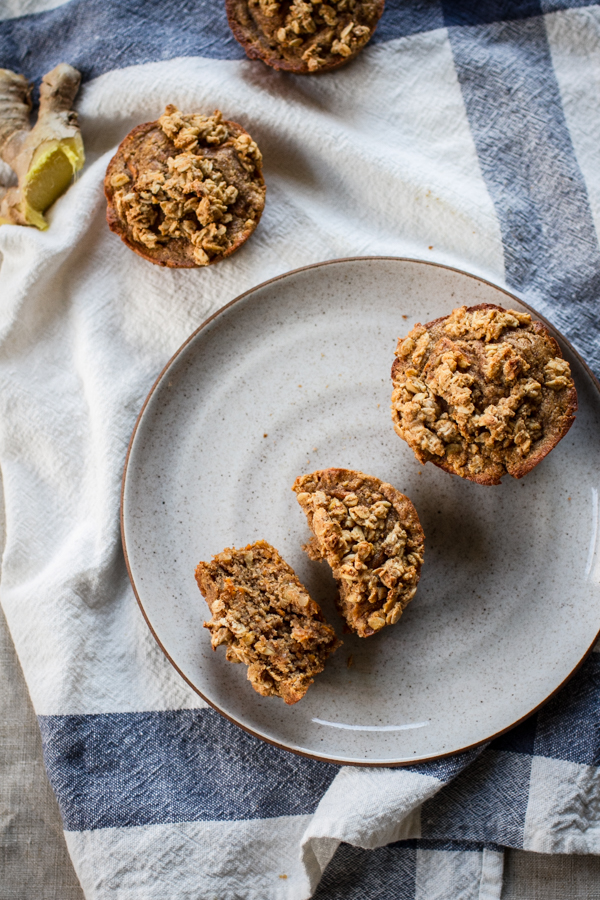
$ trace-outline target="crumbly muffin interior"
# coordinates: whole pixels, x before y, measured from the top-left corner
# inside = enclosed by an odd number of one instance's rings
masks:
[[[333,630],[326,622],[318,604],[312,599],[291,568],[268,542],[260,541],[241,549],[228,548],[215,556],[210,563],[200,562],[195,570],[197,583],[211,610],[212,619],[204,625],[210,630],[213,650],[225,643],[227,661],[248,665],[248,679],[256,691],[263,696],[279,696],[288,704],[294,704],[303,697],[317,674],[323,670],[327,658],[340,644]]]
[[[407,336],[399,340],[393,370],[392,416],[396,432],[409,444],[420,462],[432,461],[451,472],[481,483],[496,484],[505,473],[520,477],[536,465],[560,439],[572,424],[576,403],[576,393],[568,362],[562,358],[559,346],[540,322],[533,322],[529,314],[487,305],[457,308],[447,317],[426,325],[417,324]]]
[[[264,203],[265,191],[261,166],[262,158],[259,148],[247,133],[234,123],[225,121],[218,110],[211,116],[182,113],[173,106],[168,106],[164,115],[156,122],[134,132],[130,143],[126,140],[111,163],[107,175],[107,190],[118,220],[123,223],[132,242],[153,253],[172,245],[191,265],[204,266],[225,256],[246,239],[258,222]]]
[[[424,537],[416,511],[410,500],[390,485],[375,478],[353,470],[329,469],[298,477],[293,487],[314,536],[305,548],[312,559],[326,559],[339,586],[338,608],[351,630],[363,637],[370,636],[387,625],[395,624],[416,591],[424,555]]]
[[[234,33],[243,29],[246,39],[253,40],[260,49],[262,58],[274,65],[279,61],[288,62],[290,68],[315,72],[322,68],[330,68],[340,64],[357,53],[371,37],[383,8],[383,0],[330,0],[326,3],[318,0],[228,0],[228,13],[231,21],[235,23]]]

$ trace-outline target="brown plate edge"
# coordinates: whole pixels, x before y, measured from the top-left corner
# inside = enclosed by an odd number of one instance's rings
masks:
[[[130,566],[125,538],[124,517],[124,497],[127,472],[134,439],[146,408],[159,384],[171,366],[194,338],[218,316],[254,292],[289,276],[320,267],[343,263],[381,260],[417,264],[436,267],[457,273],[494,288],[526,308],[565,344],[581,365],[600,395],[600,382],[575,348],[549,321],[521,298],[491,281],[452,266],[409,257],[377,256],[358,256],[328,260],[294,269],[260,283],[239,295],[213,313],[190,335],[170,358],[155,380],[144,402],[136,420],[128,445],[121,484],[120,519],[121,541],[128,574],[139,608],[153,636],[164,655],[181,677],[204,702],[233,724],[260,740],[278,748],[312,760],[340,766],[379,768],[403,767],[437,761],[466,752],[490,742],[511,730],[532,716],[556,695],[585,663],[600,637],[600,629],[580,660],[571,671],[549,695],[527,713],[503,729],[481,740],[449,752],[399,761],[359,761],[324,757],[282,744],[255,731],[231,717],[210,700],[188,679],[168,653],[153,628],[146,613],[136,586]]]

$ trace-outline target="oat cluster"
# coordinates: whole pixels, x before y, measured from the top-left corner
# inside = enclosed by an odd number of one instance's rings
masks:
[[[314,536],[305,548],[312,559],[325,559],[331,568],[339,587],[338,608],[350,628],[362,637],[370,636],[387,625],[395,624],[416,591],[424,555],[424,537],[417,514],[411,501],[390,485],[356,471],[343,469],[329,469],[298,477],[293,487]]]
[[[210,630],[213,650],[225,643],[227,661],[248,665],[247,677],[254,689],[263,696],[279,696],[288,704],[293,704],[302,698],[316,675],[323,670],[326,659],[340,644],[333,630],[326,622],[317,603],[311,598],[292,570],[273,547],[263,540],[239,550],[229,548],[216,555],[210,563],[200,562],[196,569],[197,583],[211,610],[212,619],[204,625]]]
[[[296,50],[303,48],[300,56],[310,71],[317,71],[325,62],[322,53],[327,52],[347,58],[355,54],[361,45],[371,37],[371,29],[365,25],[357,24],[352,17],[360,4],[355,0],[332,0],[328,3],[294,0],[285,16],[284,24],[275,31],[276,40],[282,47]],[[272,17],[278,14],[284,4],[278,0],[259,0],[261,11],[266,17]],[[315,35],[318,30],[320,34],[318,40],[306,40],[311,36]]]
[[[249,135],[238,126],[224,120],[219,110],[211,116],[183,113],[169,105],[155,124],[167,141],[168,152],[146,153],[140,164],[127,167],[121,166],[109,175],[111,198],[118,220],[124,223],[131,241],[151,251],[178,240],[194,266],[205,266],[226,255],[244,240],[256,226],[264,200],[261,170],[262,157],[259,148]],[[253,180],[252,203],[241,194]]]
[[[405,338],[399,340],[393,370],[392,416],[396,432],[407,442],[421,463],[429,460],[463,477],[486,484],[496,484],[506,472],[520,478],[546,455],[570,427],[576,407],[576,394],[568,362],[562,358],[559,347],[541,323],[531,321],[531,315],[488,305],[455,309],[449,316],[426,325],[417,324]]]
[[[271,65],[298,71],[315,72],[324,68],[332,68],[354,56],[370,39],[383,8],[383,0],[295,0],[291,3],[287,0],[227,0],[228,14],[234,33],[251,56],[259,56]]]

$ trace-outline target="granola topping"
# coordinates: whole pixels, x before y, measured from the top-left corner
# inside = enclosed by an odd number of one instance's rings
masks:
[[[359,5],[355,0],[332,0],[328,4],[320,2],[305,2],[305,0],[294,0],[285,17],[285,24],[276,30],[276,39],[283,49],[298,49],[308,43],[301,57],[307,64],[309,71],[317,71],[325,61],[322,57],[327,52],[345,57],[351,57],[370,36],[371,28],[357,23],[352,19],[345,21]],[[273,16],[280,12],[284,4],[275,0],[259,0],[262,12],[268,16]],[[306,41],[307,36],[314,35],[318,30],[322,31],[318,41]],[[342,28],[335,28],[341,24]]]
[[[339,608],[350,628],[364,638],[398,621],[404,609],[416,592],[424,551],[424,536],[414,507],[407,498],[390,485],[362,473],[349,470],[330,469],[299,477],[292,487],[315,535],[304,549],[314,559],[326,559],[340,587]]]
[[[245,237],[240,234],[239,212],[240,188],[239,173],[247,173],[246,182],[256,176],[262,183],[260,150],[250,136],[236,126],[234,131],[218,110],[211,116],[182,113],[173,106],[168,106],[164,115],[159,118],[157,125],[176,150],[165,159],[160,155],[146,166],[137,167],[135,175],[130,171],[118,171],[110,177],[110,186],[115,189],[112,199],[118,218],[127,223],[132,240],[151,250],[180,238],[188,247],[188,254],[196,265],[203,266],[225,255]],[[260,214],[260,197],[255,197],[258,201],[245,211],[242,231],[253,231]],[[255,186],[254,194],[262,189]]]
[[[539,450],[540,444],[569,406],[568,397],[574,389],[568,362],[561,357],[559,348],[539,323],[533,323],[529,314],[487,306],[468,310],[465,306],[454,310],[451,315],[428,326],[416,325],[409,334],[398,342],[393,374],[392,414],[395,430],[411,447],[420,462],[437,459],[460,476],[495,484],[505,472],[522,473],[524,461]],[[564,392],[564,409],[551,409],[550,404],[557,404],[559,390]]]
[[[383,8],[382,0],[291,0],[232,0],[228,0],[228,13],[237,37],[246,45],[249,33],[254,33],[254,40],[263,45],[260,54],[266,61],[278,67],[277,60],[296,61],[296,66],[283,66],[301,71],[315,72],[324,67],[330,68],[355,55],[370,38]]]
[[[326,623],[319,607],[275,549],[263,540],[239,550],[229,548],[216,555],[211,563],[200,562],[196,570],[196,580],[211,610],[212,619],[204,625],[210,630],[213,650],[224,643],[227,661],[248,665],[248,679],[256,691],[263,696],[279,696],[288,704],[296,703],[306,693],[316,674],[323,670],[326,658],[340,645],[332,628]]]

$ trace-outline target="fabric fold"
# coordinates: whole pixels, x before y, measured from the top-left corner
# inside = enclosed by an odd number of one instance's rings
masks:
[[[600,196],[600,182],[571,99],[584,97],[594,110],[600,59],[592,58],[595,80],[584,82],[581,55],[592,51],[577,40],[572,20],[525,16],[458,21],[448,4],[389,3],[381,35],[349,68],[313,80],[283,76],[240,57],[223,29],[185,34],[187,7],[163,43],[155,18],[146,17],[156,39],[142,49],[133,32],[113,62],[93,30],[68,19],[75,9],[89,25],[107,21],[96,4],[71,1],[33,16],[0,21],[0,47],[45,68],[59,51],[85,70],[79,107],[88,162],[80,178],[50,211],[48,232],[10,226],[0,227],[0,464],[5,491],[6,531],[0,598],[42,729],[47,769],[61,808],[69,848],[88,900],[181,900],[342,900],[395,896],[404,900],[500,900],[504,846],[551,852],[599,852],[600,678],[596,652],[552,702],[512,732],[456,758],[400,769],[349,769],[304,759],[261,743],[210,710],[168,663],[147,628],[127,579],[118,528],[121,473],[131,432],[146,394],[167,360],[207,316],[252,286],[293,268],[333,258],[368,254],[416,257],[465,269],[502,285],[507,279],[573,339],[593,365],[600,357],[596,330],[600,256],[589,197]],[[108,159],[131,126],[157,117],[168,102],[210,113],[216,107],[245,125],[264,151],[267,205],[258,231],[234,257],[203,271],[163,270],[135,256],[106,228],[102,181]],[[56,22],[71,22],[70,39],[53,43]],[[589,9],[584,20],[596,29],[597,10]]]

